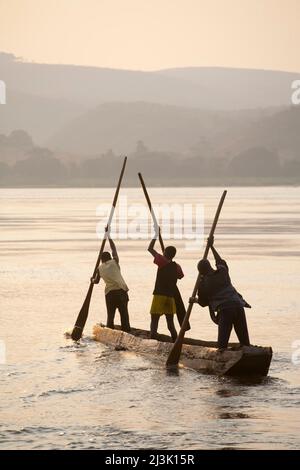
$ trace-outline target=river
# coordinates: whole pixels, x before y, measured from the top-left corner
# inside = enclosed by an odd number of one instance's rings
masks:
[[[147,358],[123,351],[115,351],[92,340],[92,325],[105,319],[103,285],[95,287],[84,337],[79,346],[64,337],[65,330],[71,330],[84,298],[97,256],[100,242],[96,235],[96,228],[106,204],[111,204],[114,189],[0,189],[0,279],[1,285],[0,334],[0,449],[11,449],[300,449],[300,207],[300,187],[246,187],[229,189],[215,237],[215,245],[229,264],[233,283],[253,307],[247,313],[251,343],[273,347],[274,355],[268,378],[256,382],[204,375],[180,368],[177,375],[168,373],[165,368]],[[135,240],[134,223],[131,219],[128,238],[123,232],[122,240],[116,240],[123,274],[130,288],[130,318],[133,326],[148,328],[151,297],[155,275],[155,267],[147,250],[147,240]],[[204,209],[205,233],[207,232],[221,193],[220,188],[149,188],[154,203],[188,205]],[[179,285],[186,300],[191,294],[196,274],[196,265],[204,246],[192,246],[184,239],[172,241],[178,249],[177,259],[186,275]],[[190,336],[207,340],[216,338],[217,331],[206,310],[195,305],[191,317],[192,328]],[[133,212],[145,202],[140,188],[123,188],[120,195],[133,219]],[[163,318],[159,325],[160,332],[167,332]]]

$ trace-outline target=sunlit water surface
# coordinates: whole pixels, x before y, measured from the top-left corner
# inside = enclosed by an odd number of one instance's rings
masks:
[[[100,203],[111,203],[113,189],[0,189],[0,252],[1,256],[0,275],[1,303],[0,340],[6,347],[6,363],[0,366],[0,447],[6,449],[148,449],[152,448],[163,449],[285,449],[300,448],[300,303],[299,292],[300,270],[300,188],[230,188],[216,233],[216,246],[229,263],[234,283],[253,307],[247,314],[252,344],[273,345],[274,356],[268,378],[255,383],[228,378],[203,375],[180,368],[178,375],[170,374],[161,364],[129,352],[114,351],[91,340],[92,324],[105,320],[103,285],[95,288],[84,338],[79,346],[64,338],[64,332],[71,329],[86,293],[100,243],[96,236],[96,228],[99,218],[95,212]],[[132,326],[148,328],[149,323],[149,307],[155,274],[151,258],[146,251],[147,241],[121,240],[118,244],[123,273],[130,287],[130,313]],[[190,189],[150,189],[154,203],[203,203],[207,232],[220,195],[220,188]],[[196,273],[196,263],[204,249],[185,250],[185,241],[176,241],[178,260],[186,273],[180,287],[185,300],[191,295]],[[192,337],[215,340],[217,331],[206,310],[195,305],[192,315]],[[128,202],[144,203],[140,189],[122,189],[121,195],[128,195]],[[161,319],[160,331],[166,333],[165,322]]]

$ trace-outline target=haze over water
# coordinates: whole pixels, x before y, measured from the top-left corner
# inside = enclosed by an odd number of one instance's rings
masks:
[[[111,203],[114,189],[0,189],[0,255],[1,303],[0,338],[6,345],[6,364],[0,364],[0,449],[88,449],[138,449],[142,448],[171,449],[300,449],[300,354],[292,344],[298,339],[300,348],[299,292],[300,270],[300,187],[249,188],[230,188],[215,236],[215,246],[229,263],[233,283],[254,308],[246,311],[252,344],[271,345],[275,353],[268,377],[259,382],[203,375],[181,368],[178,375],[170,374],[160,364],[128,352],[114,351],[91,340],[92,325],[106,319],[103,284],[95,287],[84,338],[79,347],[63,337],[64,332],[71,329],[84,299],[100,245],[95,233],[97,224],[96,208],[102,202]],[[124,240],[117,243],[122,271],[130,289],[130,315],[132,326],[148,328],[151,297],[155,276],[155,268],[147,251],[147,241]],[[221,193],[221,188],[151,188],[150,192],[154,203],[203,203],[207,232]],[[196,264],[203,251],[185,251],[183,242],[176,241],[178,262],[182,265],[185,277],[179,284],[185,301],[191,294],[196,275]],[[217,331],[206,310],[194,305],[191,319],[192,329],[190,336],[207,340],[216,338]],[[121,195],[128,195],[128,201],[144,203],[142,190],[122,188]],[[160,332],[167,332],[163,318],[160,323]],[[299,364],[292,363],[292,353]]]

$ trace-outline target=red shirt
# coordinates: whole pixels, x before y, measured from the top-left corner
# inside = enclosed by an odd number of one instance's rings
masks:
[[[158,269],[162,268],[170,262],[170,260],[163,255],[158,253],[159,252],[155,252],[154,260],[153,261],[158,267]],[[180,265],[176,263],[177,269],[177,277],[178,279],[182,279],[184,276],[182,269]]]

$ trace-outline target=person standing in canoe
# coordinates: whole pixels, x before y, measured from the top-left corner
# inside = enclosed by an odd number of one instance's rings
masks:
[[[114,329],[114,321],[116,309],[119,310],[121,321],[121,328],[123,331],[130,332],[130,326],[128,310],[128,303],[129,299],[128,294],[128,287],[121,273],[118,254],[114,243],[110,236],[109,230],[106,230],[106,235],[108,239],[112,253],[112,255],[108,252],[103,252],[101,256],[101,263],[98,269],[96,277],[90,280],[95,284],[99,284],[101,277],[105,284],[105,296],[107,311],[107,322],[106,326],[109,328]]]
[[[174,323],[174,314],[176,314],[176,309],[175,296],[177,280],[184,277],[181,267],[173,260],[176,254],[176,248],[173,246],[166,247],[163,254],[159,254],[154,248],[156,240],[159,236],[159,227],[155,227],[155,238],[150,242],[148,250],[154,258],[153,262],[158,266],[155,285],[153,293],[153,298],[150,312],[151,316],[150,337],[153,339],[157,338],[157,332],[160,316],[165,315],[168,329],[174,342],[177,338],[177,334]]]
[[[241,346],[249,346],[250,344],[247,324],[244,307],[251,308],[251,307],[236,290],[232,285],[227,264],[225,260],[221,258],[214,246],[214,239],[208,239],[209,246],[214,256],[217,270],[213,269],[210,263],[207,259],[202,259],[198,264],[198,269],[202,277],[198,290],[198,298],[190,298],[190,302],[198,302],[202,307],[209,306],[211,316],[214,322],[218,324],[218,347],[221,351],[227,348],[232,328],[234,328]]]

